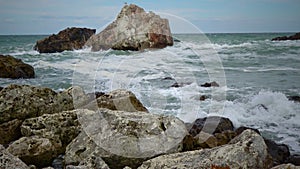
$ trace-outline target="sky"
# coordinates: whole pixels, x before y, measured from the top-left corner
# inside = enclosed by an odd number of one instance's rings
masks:
[[[84,27],[97,29],[97,32],[101,31],[103,27],[114,20],[125,3],[132,4],[136,4],[148,11],[152,11],[164,17],[168,18],[171,26],[172,33],[197,33],[197,31],[207,33],[232,33],[255,32],[300,32],[300,0],[0,0],[0,35],[47,34],[54,34],[68,27]]]

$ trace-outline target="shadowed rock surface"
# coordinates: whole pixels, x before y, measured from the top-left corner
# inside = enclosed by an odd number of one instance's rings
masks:
[[[81,28],[76,28],[72,27],[74,28],[68,28],[59,32],[57,35],[54,34],[44,39],[37,41],[35,47],[33,48],[41,53],[50,53],[61,52],[67,50],[82,49],[87,40],[94,34],[95,34],[96,30],[95,29]]]
[[[167,19],[163,19],[159,16],[151,12],[147,13],[141,8],[133,4],[123,6],[121,11],[118,15],[115,21],[110,24],[102,31],[98,34],[93,36],[87,41],[86,45],[92,48],[93,51],[106,50],[111,48],[117,50],[141,50],[149,48],[162,48],[173,45],[173,40],[170,29],[169,24]]]
[[[277,41],[292,40],[300,40],[300,32],[295,34],[291,36],[286,37],[288,36],[277,37],[272,39],[272,41]]]
[[[32,66],[25,63],[20,59],[17,59],[12,56],[6,55],[8,56],[0,55],[0,78],[10,78],[14,79],[23,78],[34,78],[35,76],[34,68]]]

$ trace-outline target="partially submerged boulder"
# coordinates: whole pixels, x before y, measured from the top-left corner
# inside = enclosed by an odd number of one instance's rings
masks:
[[[133,4],[123,6],[121,11],[118,15],[115,21],[110,24],[102,31],[98,34],[93,36],[87,41],[86,45],[92,47],[92,51],[106,50],[111,48],[117,50],[141,50],[149,48],[162,48],[173,45],[173,40],[170,29],[169,24],[167,19],[163,19],[159,16],[151,12],[147,13],[141,8]]]
[[[272,39],[272,41],[277,41],[292,40],[300,40],[300,32],[295,34],[291,36],[286,37],[288,36],[277,37]]]
[[[37,41],[35,47],[33,48],[41,53],[50,53],[61,52],[67,50],[82,49],[87,40],[94,34],[95,34],[96,30],[94,29],[83,28],[79,28],[71,27],[73,28],[68,28],[59,32],[57,35],[54,34],[44,39]]]
[[[35,76],[34,68],[32,66],[25,63],[20,59],[17,59],[12,56],[6,55],[8,56],[0,55],[0,78],[10,78],[14,79],[23,78],[34,78]]]

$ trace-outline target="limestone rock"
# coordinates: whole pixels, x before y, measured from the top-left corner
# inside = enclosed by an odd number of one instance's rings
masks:
[[[16,119],[14,120],[0,124],[0,136],[1,136],[0,140],[0,144],[1,144],[5,145],[10,143],[11,141],[16,140],[21,137],[20,127],[23,121]]]
[[[7,151],[14,155],[18,157],[27,164],[33,164],[38,167],[45,167],[50,165],[54,156],[58,156],[55,154],[56,150],[62,147],[62,146],[61,142],[58,142],[52,141],[56,139],[55,138],[51,139],[44,138],[37,136],[32,136],[30,137],[23,137],[16,141],[11,144],[7,149]]]
[[[297,33],[293,35],[288,37],[286,36],[273,38],[272,41],[276,41],[291,40],[300,40],[300,32],[298,33]]]
[[[111,48],[118,50],[141,50],[149,48],[162,48],[173,45],[173,40],[170,29],[169,24],[167,19],[163,19],[159,16],[151,12],[147,13],[141,8],[133,4],[123,6],[121,11],[118,15],[115,21],[110,24],[102,31],[98,34],[93,36],[87,41],[86,45],[92,47],[92,51],[106,50]]]
[[[118,89],[116,90],[115,90],[106,94],[102,95],[97,98],[98,107],[102,108],[106,108],[112,110],[119,110],[123,111],[132,112],[141,111],[148,112],[148,111],[136,97],[131,91],[129,91],[122,89]]]
[[[182,139],[187,133],[184,123],[175,117],[158,115],[142,112],[113,111],[106,109],[99,109],[99,111],[81,110],[82,115],[78,115],[84,131],[86,133],[82,133],[67,146],[65,160],[66,158],[66,164],[76,164],[86,158],[91,154],[95,154],[95,156],[100,157],[112,168],[122,168],[126,166],[135,168],[141,164],[146,159],[162,154],[172,152],[178,152],[180,148]]]
[[[0,78],[10,78],[14,79],[23,78],[34,78],[35,76],[34,68],[32,66],[25,63],[20,59],[17,59],[12,56],[6,55],[8,56],[0,55]]]
[[[76,28],[72,27],[74,28],[68,28],[59,32],[57,35],[52,35],[44,39],[37,41],[35,47],[33,48],[41,53],[50,53],[61,52],[67,50],[82,49],[87,40],[94,34],[95,34],[96,30],[94,29],[80,28]]]
[[[0,143],[0,168],[3,169],[29,169],[29,167],[22,161],[18,158],[12,155],[12,154],[5,150],[5,149]]]
[[[211,134],[220,133],[227,130],[231,130],[231,132],[234,128],[233,123],[228,118],[216,116],[210,116],[208,117],[196,119],[191,128],[189,131],[189,132],[192,136],[196,136],[201,131]]]
[[[292,164],[283,164],[276,166],[270,169],[300,169],[300,166],[296,166]]]
[[[65,110],[69,110],[73,109],[73,102],[72,95],[63,92],[61,93],[57,93],[49,88],[37,87],[26,85],[15,85],[13,84],[8,86],[0,91],[0,124],[16,119],[23,120],[28,118],[40,116],[44,114],[51,114],[60,112]]]
[[[223,146],[217,147],[210,149],[205,149],[199,150],[160,156],[153,159],[147,161],[142,164],[138,169],[153,169],[158,168],[162,169],[175,168],[187,169],[210,168],[229,168],[233,169],[246,168],[260,168],[262,169],[271,167],[271,163],[268,155],[267,148],[262,137],[253,131],[249,130],[245,130],[242,134],[231,140],[229,144]]]

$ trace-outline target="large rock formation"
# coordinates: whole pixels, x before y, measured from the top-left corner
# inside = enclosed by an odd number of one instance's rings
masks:
[[[0,140],[0,144],[7,144],[12,141],[20,137],[20,126],[23,121],[28,118],[40,116],[44,114],[49,114],[58,113],[65,110],[69,110],[73,109],[72,90],[67,90],[63,92],[58,93],[48,88],[30,86],[26,85],[9,85],[0,91],[0,133],[1,135]]]
[[[298,33],[297,33],[291,36],[287,37],[288,36],[277,37],[272,39],[272,41],[277,41],[292,40],[300,40],[300,32]]]
[[[77,115],[85,133],[82,133],[67,146],[65,159],[67,164],[77,164],[81,161],[88,158],[92,153],[94,157],[100,157],[112,168],[121,168],[128,166],[135,168],[141,164],[144,160],[164,153],[177,152],[180,150],[183,137],[188,133],[183,122],[176,118],[171,116],[167,116],[157,115],[141,111],[137,112],[115,111],[104,109],[99,109],[97,112],[88,110],[83,110]]]
[[[232,169],[247,168],[255,168],[266,169],[272,167],[272,162],[269,158],[267,147],[264,143],[263,138],[255,132],[251,130],[245,130],[242,134],[231,140],[229,144],[223,146],[217,147],[210,149],[205,149],[180,153],[173,154],[160,156],[142,163],[144,164],[138,168],[141,169],[151,169],[158,168],[162,169],[175,168],[187,169],[194,168],[228,168]]]
[[[0,55],[0,78],[11,78],[15,79],[20,78],[34,78],[35,76],[34,68],[33,67],[29,65],[24,63],[21,59],[17,59],[12,56],[8,56]]]
[[[54,34],[44,39],[37,41],[35,47],[33,48],[41,53],[50,53],[61,52],[67,50],[81,49],[89,38],[94,34],[95,34],[96,30],[94,29],[80,28],[76,28],[72,27],[74,28],[68,28],[59,32],[57,35]]]
[[[96,35],[94,35],[87,41],[86,45],[92,47],[92,51],[106,50],[111,48],[118,50],[141,50],[149,48],[162,48],[173,45],[173,40],[170,29],[169,24],[167,19],[163,19],[159,16],[151,12],[147,13],[141,8],[135,5],[131,4],[124,6],[114,22],[107,26],[103,31]]]

